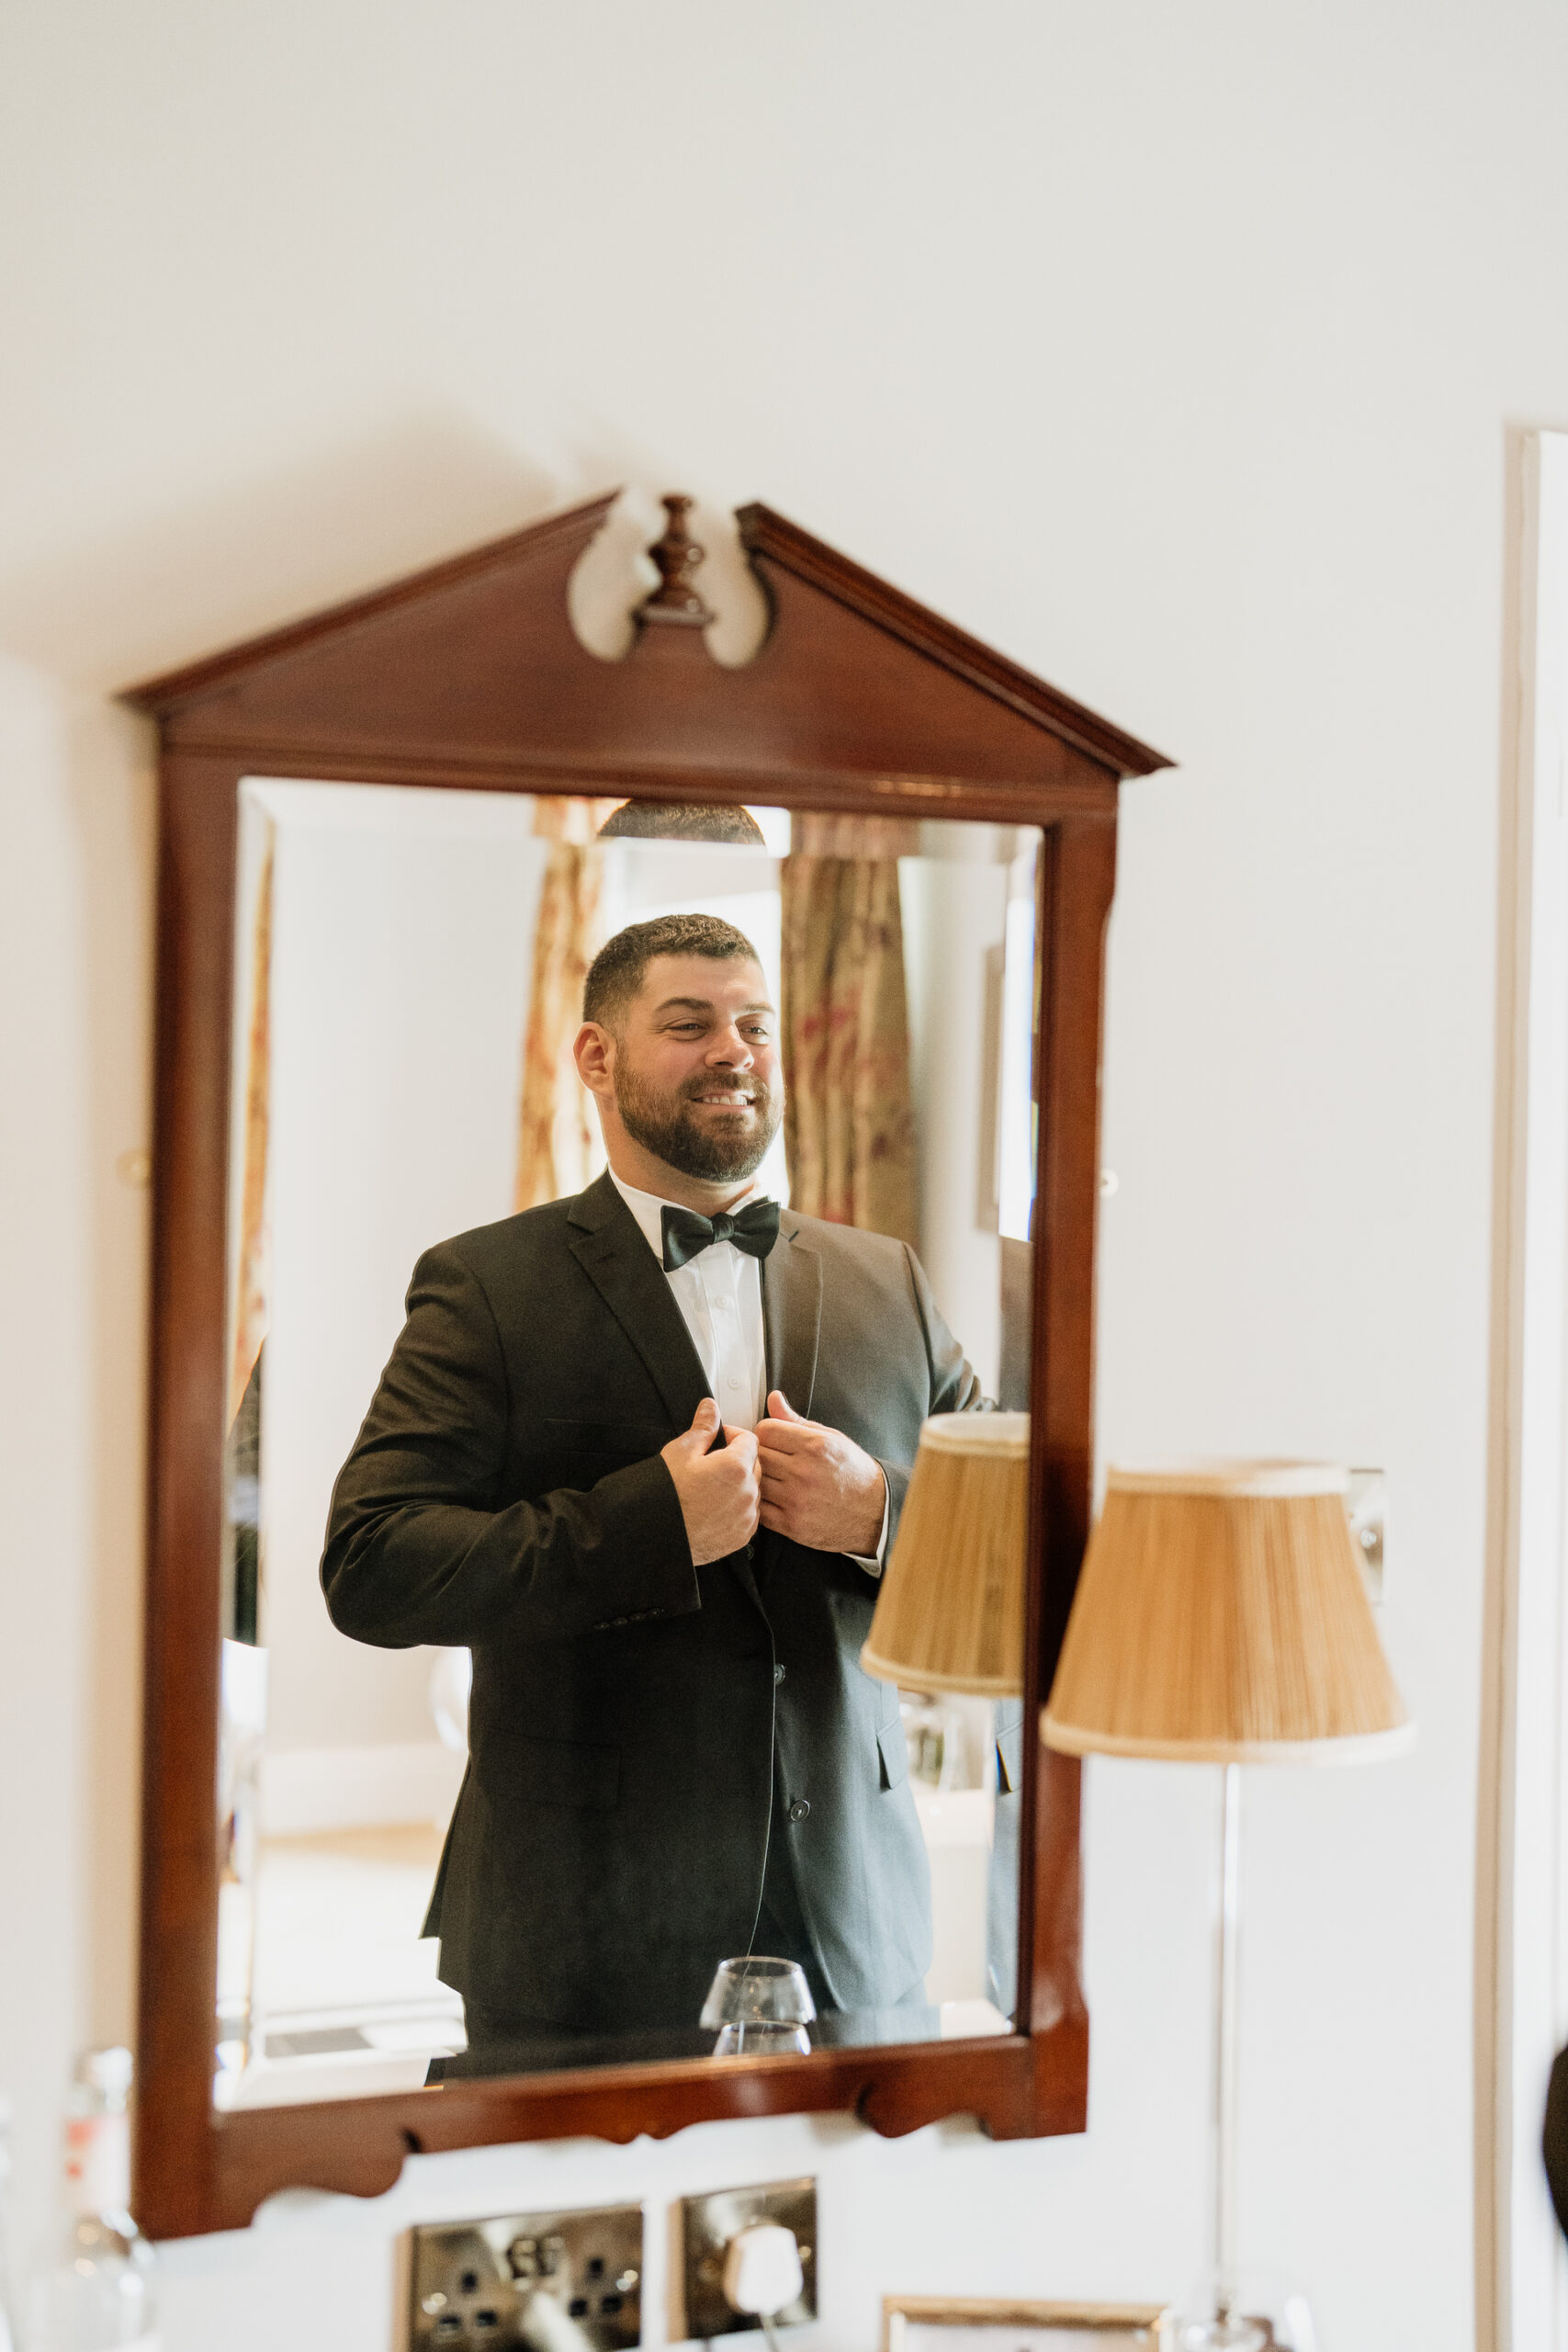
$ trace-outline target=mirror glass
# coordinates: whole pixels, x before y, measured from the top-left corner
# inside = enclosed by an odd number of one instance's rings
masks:
[[[1014,1996],[1021,1703],[900,1693],[859,1666],[924,1413],[1027,1405],[1038,836],[1032,829],[738,809],[669,811],[599,799],[249,779],[240,788],[228,1249],[229,1311],[216,2099],[227,2108],[400,2090],[471,2074],[1006,2032]],[[699,1412],[714,1397],[727,1434],[716,1444]]]

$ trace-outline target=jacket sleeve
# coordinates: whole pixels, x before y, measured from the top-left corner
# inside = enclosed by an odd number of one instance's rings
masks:
[[[992,1402],[984,1396],[979,1379],[937,1307],[924,1271],[913,1250],[905,1244],[905,1252],[926,1352],[928,1374],[928,1414],[993,1410]],[[880,1460],[887,1487],[888,1511],[883,1561],[891,1554],[913,1464]]]
[[[407,1317],[358,1438],[334,1487],[321,1573],[330,1617],[344,1634],[384,1647],[469,1644],[506,1628],[552,1640],[700,1608],[700,1594],[674,1483],[659,1454],[614,1471],[585,1491],[559,1489],[529,1500],[501,1500],[510,1419],[506,1367],[492,1312],[481,1284],[449,1246],[421,1258],[408,1293]]]

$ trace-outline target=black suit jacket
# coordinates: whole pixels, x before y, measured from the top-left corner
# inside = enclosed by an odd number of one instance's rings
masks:
[[[875,1600],[876,1581],[848,1557],[805,1549],[762,1531],[743,1553],[696,1568],[661,1447],[689,1424],[709,1385],[660,1262],[607,1175],[582,1193],[434,1247],[414,1269],[405,1324],[333,1497],[321,1576],[333,1622],[354,1637],[389,1646],[466,1644],[474,1654],[468,1763],[425,1929],[442,1938],[441,1973],[476,2010],[524,2031],[612,2032],[694,2023],[716,1961],[749,1950],[777,1793],[803,1909],[823,1976],[840,2008],[885,2007],[918,1987],[930,1961],[929,1878],[894,1689],[870,1679],[857,1663]],[[785,1212],[762,1278],[770,1379],[799,1412],[843,1430],[883,1464],[895,1526],[924,1416],[979,1405],[978,1382],[936,1311],[918,1261],[902,1243]]]

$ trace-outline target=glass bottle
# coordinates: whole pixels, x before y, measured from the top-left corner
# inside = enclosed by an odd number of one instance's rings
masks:
[[[65,2198],[67,2213],[64,2239],[53,2266],[39,2280],[29,2311],[28,2352],[155,2352],[155,2256],[130,2214],[130,2095],[133,2071],[131,2052],[117,2047],[86,2052],[79,2063],[66,2120]]]

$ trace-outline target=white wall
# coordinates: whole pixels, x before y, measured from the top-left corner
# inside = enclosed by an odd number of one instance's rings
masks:
[[[273,1082],[269,1143],[273,1277],[263,1430],[264,1640],[269,1651],[268,1747],[276,1751],[435,1739],[426,1695],[433,1652],[373,1650],[335,1632],[322,1607],[319,1566],[330,1497],[403,1319],[403,1296],[416,1258],[433,1242],[511,1212],[520,1081],[536,912],[549,844],[532,837],[528,814],[493,795],[396,794],[273,785],[264,787],[276,825],[271,1002]]]
[[[572,11],[523,0],[17,0],[0,25],[0,281],[8,362],[0,396],[0,1116],[5,1125],[0,1782],[0,2078],[17,2094],[28,2214],[39,2210],[69,2049],[129,2023],[145,1197],[117,1183],[115,1155],[144,1141],[150,955],[148,746],[106,691],[619,480],[696,491],[723,594],[726,508],[758,494],[1179,758],[1180,773],[1129,788],[1111,961],[1101,1365],[1108,1447],[1305,1446],[1388,1464],[1395,1509],[1385,1633],[1424,1737],[1413,1761],[1378,1772],[1260,1781],[1251,1795],[1243,2235],[1310,2277],[1328,2352],[1452,2352],[1471,2342],[1471,1911],[1482,1579],[1504,425],[1568,413],[1566,20],[1547,0],[1328,0],[1309,10],[1213,0],[989,0],[963,10],[903,0],[610,0]],[[175,2253],[172,2352],[285,2341],[307,2291],[351,2347],[382,2343],[388,2232],[408,2215],[818,2167],[825,2180],[823,2346],[869,2352],[882,2290],[1179,2290],[1200,2253],[1205,1792],[1173,1771],[1092,1768],[1087,1945],[1096,2041],[1087,2139],[992,2149],[958,2125],[887,2146],[843,2126],[746,2125],[653,2147],[480,2154],[413,2165],[387,2206],[281,2209],[256,2233]]]
[[[1004,953],[1010,871],[998,858],[998,828],[939,824],[923,828],[920,857],[900,860],[899,881],[908,1001],[911,1090],[916,1126],[919,1207],[919,1250],[939,1309],[959,1340],[987,1396],[998,1394],[1001,1340],[1001,1257],[996,1200],[998,1151],[1001,1003],[987,1004],[988,955]]]

